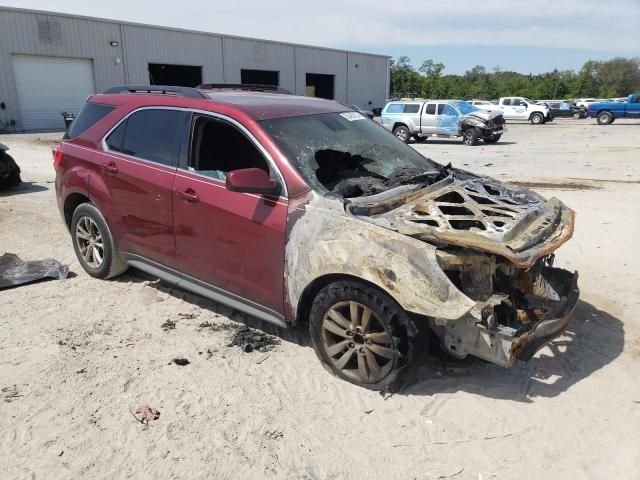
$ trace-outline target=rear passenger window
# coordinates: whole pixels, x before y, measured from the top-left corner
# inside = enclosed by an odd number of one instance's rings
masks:
[[[443,110],[445,106],[445,104],[438,104],[437,110],[437,114],[440,115],[443,113]]]
[[[416,113],[419,111],[420,105],[418,104],[406,104],[404,108],[404,113]]]
[[[186,113],[178,110],[146,109],[134,113],[127,119],[122,148],[122,153],[168,166],[176,166],[178,158],[181,140]]]
[[[114,106],[96,103],[90,103],[85,103],[80,112],[70,126],[64,137],[66,139],[75,137],[89,128],[115,109]]]
[[[436,111],[436,104],[428,104],[426,107],[425,114],[434,115]]]
[[[507,98],[506,98],[502,100],[502,105],[511,105],[511,99]]]

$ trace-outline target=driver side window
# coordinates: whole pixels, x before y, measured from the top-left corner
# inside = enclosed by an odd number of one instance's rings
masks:
[[[189,170],[224,182],[229,171],[248,168],[260,168],[269,174],[269,167],[266,160],[251,141],[239,130],[234,126],[226,121],[204,116],[195,116],[192,125],[192,134],[189,161]]]
[[[521,99],[514,99],[512,105],[515,106],[526,106],[526,102],[525,102]]]

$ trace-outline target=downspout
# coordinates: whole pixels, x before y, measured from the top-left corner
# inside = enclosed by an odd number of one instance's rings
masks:
[[[124,24],[120,23],[120,33],[122,46],[122,50],[123,60],[122,60],[124,71],[124,84],[129,84],[128,60],[127,58],[126,45],[124,30]]]

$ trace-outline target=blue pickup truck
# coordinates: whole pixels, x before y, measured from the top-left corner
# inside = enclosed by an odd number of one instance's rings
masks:
[[[598,102],[587,105],[588,116],[597,119],[598,124],[603,125],[611,124],[617,118],[640,118],[640,93],[634,93],[629,95],[626,102]]]

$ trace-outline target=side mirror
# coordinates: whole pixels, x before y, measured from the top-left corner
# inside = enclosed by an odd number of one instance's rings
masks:
[[[226,178],[226,186],[227,190],[237,192],[262,194],[279,195],[281,187],[275,180],[270,179],[269,175],[264,170],[257,168],[248,168],[229,171]]]

